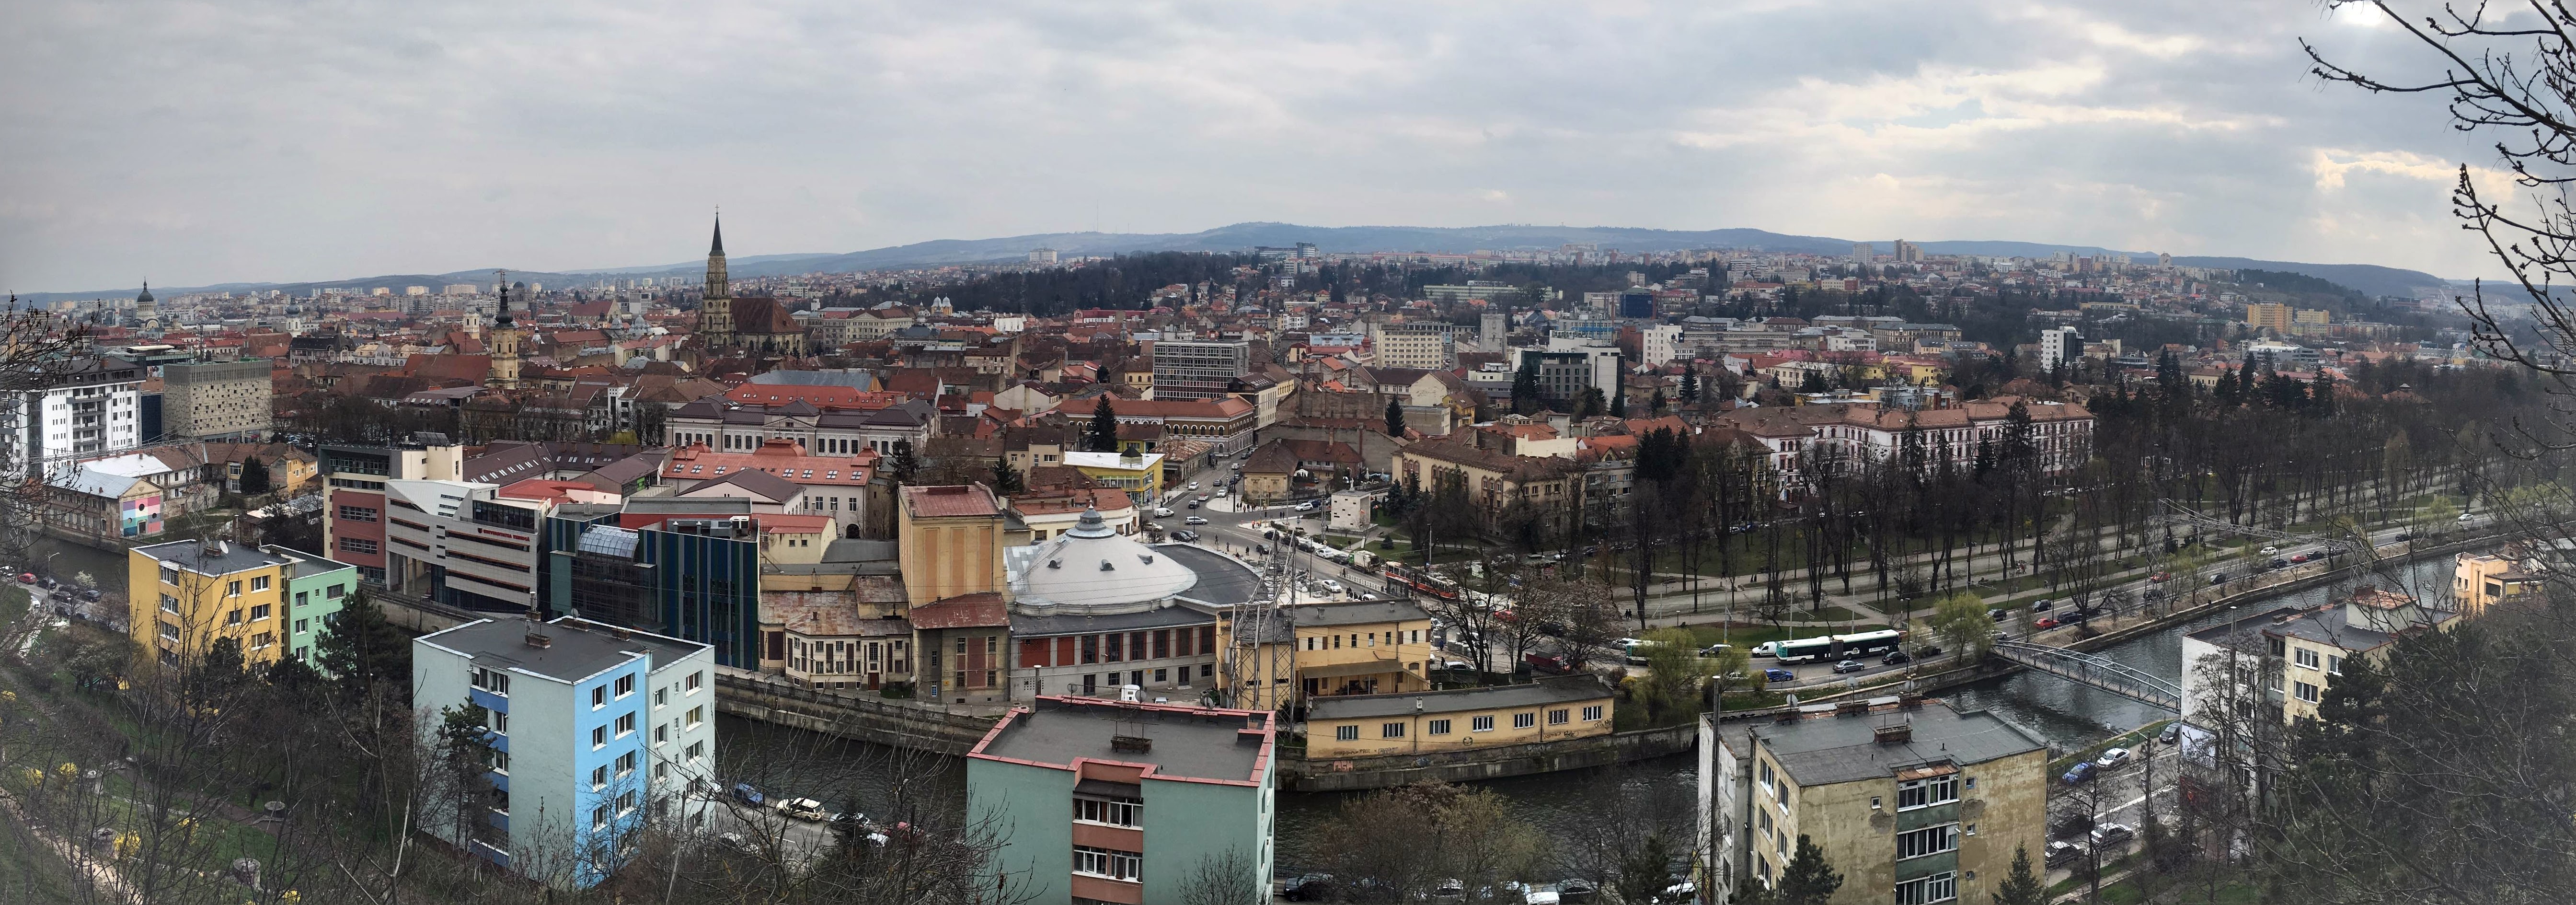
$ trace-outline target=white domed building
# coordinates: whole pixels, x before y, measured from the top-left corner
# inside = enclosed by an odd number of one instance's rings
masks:
[[[1149,545],[1114,530],[1093,510],[1086,510],[1077,524],[1055,539],[1003,551],[1012,601],[1010,606],[1015,699],[1068,694],[1115,697],[1126,684],[1138,686],[1143,699],[1193,702],[1203,698],[1216,681],[1216,610],[1256,598],[1261,577],[1248,566],[1220,554],[1188,544]]]

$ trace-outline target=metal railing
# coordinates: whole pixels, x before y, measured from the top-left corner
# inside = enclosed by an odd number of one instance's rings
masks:
[[[2179,687],[2161,678],[2106,658],[2073,650],[2026,642],[1997,641],[1994,653],[2027,668],[2122,696],[2165,710],[2180,713],[2183,695]]]

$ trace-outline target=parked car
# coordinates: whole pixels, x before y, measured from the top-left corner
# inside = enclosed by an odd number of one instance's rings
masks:
[[[2045,612],[2051,610],[2054,605],[2053,601],[2046,599],[2042,599],[2033,603],[2031,607],[2032,611],[2037,612]]]
[[[1749,656],[1762,657],[1776,657],[1776,648],[1777,642],[1765,642],[1756,646],[1749,652]]]
[[[2170,580],[2172,576],[2170,572],[2157,572],[2148,577],[2151,583],[2162,583]]]
[[[1329,874],[1307,874],[1289,878],[1283,883],[1282,897],[1290,901],[1330,901],[1336,898],[1333,877]]]
[[[2061,777],[2062,781],[2069,785],[2081,784],[2092,779],[2097,769],[2093,761],[2084,761],[2076,764]]]
[[[102,593],[96,588],[85,589],[81,592],[84,599],[95,602],[102,599]]]
[[[1186,490],[1194,491],[1200,488],[1200,482],[1192,481],[1186,485]]]
[[[2278,553],[2280,549],[2276,546],[2266,546],[2260,549],[2261,554],[2268,556]]]
[[[1186,502],[1186,508],[1192,510],[1198,510],[1201,506],[1201,502],[1194,499]]]
[[[2394,535],[2393,540],[2400,542],[2411,540],[2411,533],[2407,532],[2400,532]]]
[[[1194,542],[1198,540],[1200,535],[1197,531],[1184,529],[1182,530],[1174,531],[1171,536],[1173,539],[1184,542]]]
[[[823,804],[816,799],[800,797],[780,801],[776,806],[777,810],[787,816],[803,820],[818,822],[824,821],[827,817]]]
[[[1209,524],[1209,520],[1203,516],[1191,515],[1183,519],[1185,525],[1197,526]]]
[[[1891,651],[1882,658],[1882,665],[1902,665],[1910,662],[1910,656],[1901,650]]]
[[[1168,517],[1174,514],[1173,510],[1167,506],[1154,508],[1153,513],[1154,517]]]
[[[2209,585],[2214,586],[2222,584],[2229,580],[2229,575],[2224,572],[2218,572],[2211,575],[2208,582]]]
[[[2083,848],[2070,842],[2054,841],[2047,844],[2045,851],[2045,865],[2050,868],[2064,867],[2075,863],[2083,859],[2085,853]]]
[[[2462,513],[2457,520],[2459,523],[2466,524],[2471,522],[2477,517],[2469,513]]]
[[[1462,672],[1475,670],[1474,664],[1461,660],[1447,660],[1441,667],[1446,670]]]
[[[1534,670],[1554,674],[1567,674],[1572,672],[1572,668],[1562,656],[1531,652],[1524,655],[1525,664]]]
[[[2052,617],[2043,617],[2033,623],[2034,628],[2043,630],[2055,628],[2060,624],[2059,620]]]
[[[2182,726],[2181,722],[2177,721],[2167,725],[2158,737],[2159,743],[2169,746],[2177,744],[2180,738]]]
[[[2311,556],[2307,554],[2298,554],[2289,558],[2291,563],[2305,563],[2311,561]]]
[[[1733,649],[1729,644],[1712,644],[1701,649],[1697,655],[1704,658],[1714,658],[1723,656]]]
[[[1310,512],[1316,510],[1316,502],[1309,500],[1300,503],[1295,507],[1295,511],[1302,512]]]
[[[765,801],[765,796],[753,786],[747,783],[737,783],[732,790],[733,797],[742,802],[754,805],[762,805]]]
[[[2129,749],[2118,747],[2113,747],[2102,752],[2095,762],[2098,767],[2106,770],[2118,767],[2131,759],[2132,753]]]
[[[2289,565],[2289,561],[2283,558],[2275,557],[2269,564],[2272,569],[2280,569],[2285,568]]]
[[[1796,674],[1790,670],[1781,668],[1768,668],[1762,671],[1767,682],[1791,682],[1796,680]]]
[[[2090,832],[2090,838],[2096,847],[2123,844],[2135,838],[2135,830],[2125,824],[2113,823],[2103,823]]]
[[[1867,664],[1857,659],[1845,659],[1836,663],[1832,670],[1836,674],[1852,673],[1863,671],[1868,668]]]
[[[1925,658],[1938,656],[1942,654],[1944,650],[1936,645],[1927,644],[1919,646],[1916,650],[1914,655],[1919,658]]]
[[[17,579],[24,584],[34,584],[37,580],[35,575],[31,573],[21,573]]]
[[[2069,839],[2084,836],[2095,826],[2095,817],[2088,812],[2077,811],[2067,813],[2051,821],[2048,826],[2048,836],[2053,839]]]
[[[2143,600],[2152,602],[2165,599],[2167,595],[2162,589],[2148,589],[2142,596]]]
[[[1329,593],[1337,594],[1342,593],[1345,589],[1343,585],[1336,580],[1330,579],[1326,579],[1320,583],[1322,588]]]

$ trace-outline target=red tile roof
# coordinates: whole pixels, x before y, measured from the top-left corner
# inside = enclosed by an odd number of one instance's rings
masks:
[[[990,490],[981,484],[963,485],[909,486],[902,488],[903,504],[907,512],[917,518],[995,516],[1001,513],[1001,506]]]
[[[911,609],[908,618],[915,629],[944,629],[1007,626],[1009,622],[1007,610],[1000,594],[992,592],[979,592],[949,598]]]

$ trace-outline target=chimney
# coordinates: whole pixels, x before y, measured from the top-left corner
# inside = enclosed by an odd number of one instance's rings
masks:
[[[1835,707],[1835,715],[1839,717],[1855,716],[1865,714],[1868,710],[1868,705],[1866,701],[1847,700],[1838,703]]]
[[[1153,741],[1147,737],[1118,735],[1113,735],[1111,742],[1113,752],[1134,753],[1150,753]]]
[[[1873,734],[1874,743],[1882,744],[1898,744],[1911,742],[1911,727],[1909,721],[1875,727]]]

